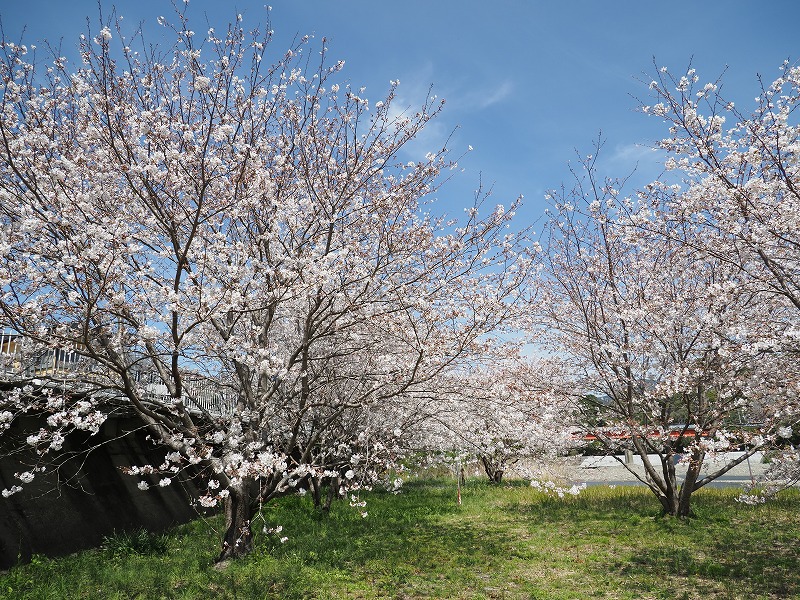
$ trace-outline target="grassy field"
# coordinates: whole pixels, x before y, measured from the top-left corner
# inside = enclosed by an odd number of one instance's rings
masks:
[[[53,560],[36,557],[33,562],[0,575],[0,597],[18,600],[30,598],[281,598],[632,598],[800,598],[800,494],[786,494],[773,503],[754,507],[736,504],[734,491],[710,490],[697,493],[696,518],[684,522],[659,516],[655,500],[640,487],[590,488],[581,495],[560,500],[543,496],[523,484],[492,487],[478,481],[468,482],[459,507],[451,481],[412,481],[399,496],[376,492],[367,496],[367,519],[344,502],[334,505],[329,516],[315,513],[307,500],[290,497],[264,510],[264,522],[257,522],[256,553],[223,569],[212,568],[222,521],[204,519],[176,529],[167,536],[120,536],[109,541],[107,547]],[[283,525],[284,544],[276,536],[261,533],[263,526]]]

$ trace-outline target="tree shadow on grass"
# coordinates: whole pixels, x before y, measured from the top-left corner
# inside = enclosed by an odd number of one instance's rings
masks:
[[[395,496],[379,493],[370,494],[366,508],[370,516],[361,519],[360,512],[342,503],[333,506],[329,515],[319,515],[307,504],[294,501],[285,504],[286,515],[292,514],[293,524],[283,530],[291,538],[284,544],[264,540],[253,556],[245,561],[254,565],[238,576],[239,589],[279,589],[275,597],[307,597],[309,579],[319,579],[321,588],[334,585],[330,598],[351,586],[365,586],[377,597],[450,597],[466,586],[481,588],[486,584],[486,572],[492,573],[494,560],[499,565],[510,553],[510,541],[503,532],[487,530],[468,521],[460,522],[461,510],[456,504],[451,489],[426,488]],[[347,596],[361,597],[351,589]],[[276,511],[270,518],[280,519],[281,515]],[[295,577],[301,571],[305,577]],[[322,590],[319,597],[327,597]]]
[[[298,598],[542,597],[563,598],[598,596],[628,598],[771,598],[800,597],[800,574],[796,569],[799,527],[796,517],[800,499],[797,494],[771,504],[753,507],[736,504],[731,493],[699,494],[696,502],[697,518],[685,521],[659,517],[658,506],[646,490],[591,491],[576,498],[545,498],[526,486],[489,486],[467,483],[462,506],[457,505],[453,483],[410,485],[404,494],[369,493],[365,509],[338,502],[327,515],[314,510],[308,499],[290,497],[264,507],[263,519],[253,524],[258,532],[254,554],[221,570],[211,568],[221,520],[217,517],[178,528],[171,537],[169,557],[136,556],[105,565],[113,557],[99,550],[44,567],[27,566],[9,575],[3,583],[14,586],[14,598],[55,597]],[[32,590],[28,578],[52,582],[20,596],[21,581]],[[287,541],[260,531],[283,524]],[[59,579],[56,574],[75,569],[79,574]]]
[[[779,598],[797,597],[800,592],[800,581],[796,568],[797,558],[796,551],[777,553],[752,548],[728,547],[726,551],[707,554],[703,549],[674,547],[642,548],[626,560],[609,566],[625,577],[637,576],[641,579],[669,578],[682,579],[692,582],[699,588],[705,588],[707,596],[710,588],[717,587],[722,594],[734,593],[737,597],[758,598],[762,597]]]
[[[618,490],[562,499],[535,497],[517,504],[505,504],[503,508],[508,518],[517,520],[532,532],[542,528],[552,528],[570,544],[577,546],[583,556],[591,555],[584,568],[593,571],[599,579],[612,572],[629,581],[630,590],[639,587],[642,595],[652,594],[654,589],[661,589],[663,597],[681,597],[673,595],[677,586],[688,588],[691,597],[783,598],[800,596],[800,571],[797,567],[800,542],[800,526],[797,522],[798,494],[789,494],[774,505],[748,506],[736,503],[736,491],[707,490],[697,494],[695,501],[696,517],[684,520],[661,516],[654,498],[645,490]]]

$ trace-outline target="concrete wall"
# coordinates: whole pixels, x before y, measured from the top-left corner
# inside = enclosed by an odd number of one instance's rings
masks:
[[[165,451],[145,439],[147,434],[134,417],[111,417],[96,436],[89,436],[82,432],[74,432],[67,437],[63,463],[55,472],[39,475],[20,492],[8,498],[0,498],[0,568],[5,569],[19,562],[27,562],[33,554],[56,556],[99,545],[104,537],[112,532],[144,527],[152,531],[158,531],[196,518],[198,514],[190,505],[191,498],[198,492],[189,477],[175,478],[170,486],[142,491],[137,488],[138,478],[124,474],[118,467],[162,463]],[[13,474],[25,471],[36,461],[36,456],[29,447],[23,454],[8,453],[15,446],[13,441],[22,439],[39,430],[39,421],[35,418],[16,419],[11,429],[0,436],[6,447],[0,449],[0,490],[19,483]],[[101,444],[87,454],[85,449]]]

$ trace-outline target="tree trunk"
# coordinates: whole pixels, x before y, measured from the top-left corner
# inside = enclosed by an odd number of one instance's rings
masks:
[[[481,461],[491,484],[501,484],[504,471],[500,464],[496,464],[486,457],[481,457]]]
[[[309,483],[311,490],[314,505],[315,509],[320,509],[322,505],[321,494],[322,490],[321,489],[322,485],[321,481],[321,477],[312,474],[309,478]]]
[[[226,528],[222,544],[222,550],[216,562],[239,557],[249,554],[253,548],[251,526],[251,521],[254,513],[251,501],[251,491],[249,482],[242,483],[228,488],[230,493],[225,502]]]
[[[695,449],[692,453],[692,455],[681,490],[679,499],[677,517],[684,518],[692,516],[691,504],[690,503],[692,493],[695,491],[695,486],[700,473],[705,455],[704,452]]]
[[[329,512],[332,503],[335,498],[339,496],[339,491],[340,483],[338,477],[331,477],[330,480],[327,497],[325,502],[322,507],[323,511]]]
[[[677,516],[678,506],[678,495],[675,488],[669,488],[666,494],[662,492],[658,493],[658,498],[662,506],[662,515]]]
[[[688,466],[683,483],[678,487],[673,464],[665,465],[665,472],[669,472],[672,477],[666,481],[666,493],[659,491],[658,495],[664,514],[682,519],[692,517],[691,499],[702,465],[704,453],[695,450]],[[667,458],[672,461],[672,455]]]
[[[662,515],[679,516],[679,502],[680,494],[676,474],[674,462],[674,453],[668,451],[660,456],[660,473],[657,464],[650,464],[645,448],[637,446],[636,453],[641,457],[645,467],[645,476],[644,481],[659,501],[662,507]]]
[[[686,518],[692,516],[692,513],[690,501],[693,490],[693,483],[684,482],[679,489],[670,489],[669,495],[660,494],[659,499],[662,505],[663,514],[679,518]]]

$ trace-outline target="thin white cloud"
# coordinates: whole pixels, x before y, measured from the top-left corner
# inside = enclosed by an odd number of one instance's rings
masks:
[[[667,183],[681,184],[682,176],[679,171],[667,171],[664,165],[667,155],[666,151],[640,143],[629,143],[617,146],[611,152],[600,152],[598,168],[600,175],[621,178],[628,178],[626,188],[628,193],[635,189],[641,189],[648,184],[657,180]]]
[[[600,159],[606,171],[622,176],[632,173],[634,170],[641,176],[654,178],[660,175],[664,168],[665,152],[642,143],[629,143],[617,147],[603,159],[603,152],[600,153]]]
[[[395,117],[409,113],[415,113],[430,96],[436,96],[435,105],[443,98],[446,104],[442,113],[430,122],[405,149],[405,153],[416,161],[429,152],[438,153],[453,133],[470,115],[500,104],[512,96],[516,88],[514,81],[510,79],[492,82],[486,80],[477,86],[471,81],[468,88],[459,83],[440,77],[434,63],[428,61],[399,77],[400,83],[390,114]]]
[[[400,82],[390,112],[390,116],[395,118],[416,113],[424,103],[432,97],[437,97],[431,104],[435,107],[443,96],[441,92],[435,84],[434,68],[431,63],[427,63],[421,67],[416,69],[412,73],[399,78]],[[420,160],[429,152],[436,153],[440,151],[455,126],[451,125],[447,117],[451,111],[446,109],[442,114],[428,123],[425,127],[405,148],[405,153],[415,160]]]
[[[476,98],[478,108],[484,109],[499,103],[509,97],[514,92],[514,84],[510,81],[505,81],[495,89]]]
[[[470,89],[463,89],[460,85],[447,96],[449,108],[466,113],[472,113],[486,109],[501,103],[513,95],[515,88],[513,80],[505,80],[499,83],[486,83],[475,90],[473,81],[469,83]],[[451,95],[453,101],[451,107],[450,105]]]

